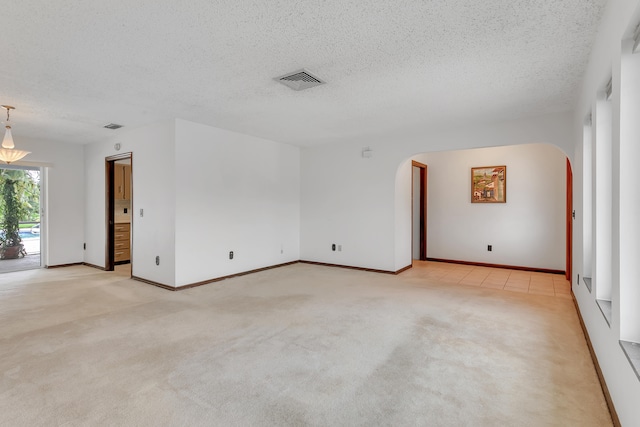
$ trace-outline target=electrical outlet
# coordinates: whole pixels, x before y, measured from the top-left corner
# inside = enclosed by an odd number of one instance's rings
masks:
[[[336,244],[332,244],[331,249],[333,250],[331,251],[336,251]]]
[[[143,217],[143,209],[141,208],[139,212],[140,213],[140,217]]]
[[[487,248],[488,251],[492,251],[492,245],[488,245]]]
[[[156,265],[159,266],[160,262],[160,257],[158,256],[156,256],[155,261]]]
[[[231,251],[229,253],[229,258],[231,261],[234,257],[234,253],[235,252]]]
[[[86,250],[86,243],[83,243],[83,249]]]

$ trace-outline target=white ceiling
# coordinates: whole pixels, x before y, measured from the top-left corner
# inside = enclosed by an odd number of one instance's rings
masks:
[[[0,19],[0,73],[2,80],[0,103],[18,107],[12,114],[16,144],[22,136],[88,144],[117,134],[101,126],[113,121],[129,128],[176,117],[301,146],[342,141],[359,136],[451,125],[465,121],[500,120],[571,109],[606,0],[304,0],[192,0],[188,1],[120,0],[98,1],[66,0],[24,0],[4,2]],[[328,84],[296,93],[271,78],[304,67],[326,80]]]

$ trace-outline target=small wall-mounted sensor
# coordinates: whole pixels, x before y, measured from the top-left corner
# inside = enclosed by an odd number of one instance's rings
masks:
[[[371,158],[373,154],[373,150],[369,147],[366,147],[362,149],[362,157],[365,158]]]

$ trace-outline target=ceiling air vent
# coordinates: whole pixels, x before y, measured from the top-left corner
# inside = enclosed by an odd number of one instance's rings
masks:
[[[317,86],[327,83],[310,72],[303,68],[303,69],[274,78],[274,80],[278,81],[294,90],[298,91],[311,88]]]
[[[113,123],[109,123],[109,124],[103,126],[104,128],[114,130],[118,129],[123,127],[123,125],[121,125]]]

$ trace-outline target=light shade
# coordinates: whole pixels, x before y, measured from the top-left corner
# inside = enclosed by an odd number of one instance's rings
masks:
[[[2,144],[2,148],[13,149],[15,146],[13,140],[10,126],[6,126],[6,131]]]
[[[2,143],[2,148],[0,148],[0,161],[4,162],[8,164],[17,161],[21,159],[31,153],[29,152],[20,150],[16,150],[15,147],[11,131],[11,125],[9,113],[14,107],[7,105],[3,105],[1,106],[7,110],[7,118],[5,124],[6,129],[4,137]]]
[[[4,162],[8,164],[17,161],[21,159],[30,153],[30,152],[19,150],[8,148],[0,148],[0,161]]]

